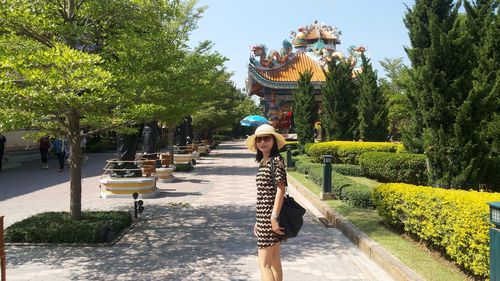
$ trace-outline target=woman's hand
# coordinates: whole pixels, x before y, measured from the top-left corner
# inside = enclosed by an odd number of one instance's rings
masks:
[[[279,223],[275,218],[271,217],[271,223],[273,232],[280,235],[284,235],[284,228],[279,226]]]

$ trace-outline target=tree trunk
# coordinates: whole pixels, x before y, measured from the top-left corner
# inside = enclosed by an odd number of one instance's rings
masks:
[[[73,219],[77,220],[81,219],[81,162],[80,139],[81,139],[80,132],[80,117],[78,111],[72,111],[69,115],[69,127],[70,155],[69,161],[70,165],[70,212]]]
[[[168,135],[169,151],[170,156],[171,154],[172,160],[172,165],[173,163],[174,152],[175,134],[175,126],[171,127],[168,127]]]
[[[69,0],[67,4],[67,8],[66,13],[67,20],[72,20],[74,16],[75,6],[75,0]]]

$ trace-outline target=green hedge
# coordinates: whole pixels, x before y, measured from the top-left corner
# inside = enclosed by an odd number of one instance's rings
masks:
[[[193,166],[191,163],[186,163],[188,164],[175,164],[175,168],[174,172],[188,172],[192,171],[194,167]]]
[[[353,176],[364,176],[364,173],[362,167],[358,165],[342,164],[335,164],[334,163],[333,168],[334,171],[344,175]]]
[[[364,208],[372,208],[373,206],[371,197],[372,189],[368,186],[357,183],[339,173],[333,172],[332,175],[332,193],[341,200],[344,201],[353,206]],[[310,158],[303,157],[296,162],[296,167],[297,171],[308,175],[309,179],[319,186],[323,186],[323,164],[315,163],[310,162]]]
[[[5,241],[11,243],[99,243],[108,242],[114,239],[122,230],[131,225],[131,216],[129,212],[117,211],[86,211],[82,213],[82,220],[73,220],[68,212],[49,212],[41,213],[18,222],[8,227],[5,231]]]
[[[324,142],[311,145],[307,151],[308,156],[310,156],[314,158],[316,162],[322,162],[323,155],[333,155],[335,163],[351,164],[358,165],[358,156],[365,152],[375,151],[390,152],[394,152],[402,145],[398,143],[384,142],[364,142],[342,141],[333,141],[329,142]]]
[[[282,151],[286,151],[286,146],[291,146],[292,151],[293,150],[297,150],[299,148],[299,144],[298,141],[286,141],[286,143],[284,147],[283,145]]]
[[[365,152],[358,159],[359,164],[362,168],[364,175],[386,182],[401,182],[415,184],[427,184],[428,180],[426,169],[426,158],[424,154],[397,153],[375,152]]]
[[[218,142],[227,141],[232,140],[232,137],[231,136],[221,135],[214,135],[212,138],[213,141]]]
[[[487,202],[500,201],[500,193],[492,193],[457,190],[450,190],[423,186],[419,186],[402,184],[383,184],[376,187],[373,193],[373,200],[381,217],[389,224],[403,227],[405,231],[433,246],[444,250],[448,256],[458,264],[468,270],[474,275],[483,279],[488,277],[489,269],[489,236],[488,232],[491,225],[489,221],[489,208]]]

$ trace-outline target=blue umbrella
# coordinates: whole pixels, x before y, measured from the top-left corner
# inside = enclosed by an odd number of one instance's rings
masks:
[[[256,115],[250,115],[241,120],[240,123],[243,126],[247,126],[249,127],[254,126],[258,126],[264,124],[268,124],[268,120],[264,117]]]

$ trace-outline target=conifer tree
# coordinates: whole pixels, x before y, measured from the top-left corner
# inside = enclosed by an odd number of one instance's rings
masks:
[[[300,73],[300,77],[298,81],[298,87],[297,91],[294,95],[294,122],[296,129],[298,140],[301,146],[314,141],[314,124],[318,119],[318,110],[315,101],[314,87],[311,84],[312,72],[307,71],[303,73]]]
[[[352,67],[349,62],[333,60],[328,63],[328,72],[325,73],[326,77],[325,84],[322,89],[322,107],[321,122],[326,131],[328,140],[351,140],[355,138],[355,131],[357,127],[357,111],[356,107],[358,101],[356,88],[352,76]]]
[[[489,134],[493,125],[495,116],[500,110],[500,54],[499,50],[500,46],[499,40],[500,32],[497,13],[495,20],[496,5],[493,1],[483,0],[472,5],[466,2],[467,18],[466,17],[467,30],[473,40],[474,58],[475,67],[472,72],[472,77],[474,85],[463,104],[459,107],[455,124],[453,141],[452,145],[460,152],[455,159],[456,164],[452,168],[453,175],[452,186],[467,187],[477,187],[481,182],[487,171],[487,159],[492,156],[492,145],[493,139]]]
[[[388,131],[388,113],[387,100],[380,89],[377,83],[378,77],[369,59],[363,54],[361,54],[363,72],[358,77],[359,92],[358,111],[358,122],[359,120],[358,130],[360,139],[367,141],[384,141],[387,139]]]
[[[481,138],[482,124],[491,119],[492,114],[488,112],[499,103],[493,97],[498,91],[492,91],[492,72],[497,72],[498,64],[492,69],[491,60],[498,56],[495,50],[474,47],[472,38],[482,32],[470,31],[474,25],[479,30],[484,26],[492,26],[481,20],[479,25],[464,16],[458,14],[458,6],[453,5],[453,1],[447,0],[417,0],[413,10],[409,10],[405,18],[413,47],[407,51],[413,66],[412,73],[413,84],[409,95],[414,111],[414,117],[421,116],[421,120],[414,118],[414,122],[422,126],[422,142],[428,161],[428,170],[431,183],[438,186],[468,188],[477,187],[482,175],[482,167],[488,154],[488,147]],[[476,53],[480,49],[485,50],[488,62],[478,64],[474,61],[483,56]],[[486,78],[484,87],[491,90],[481,90],[479,82]],[[488,14],[483,11],[477,14]],[[422,35],[417,38],[411,35]]]
[[[433,13],[437,17],[439,22],[446,22],[449,12],[449,8],[453,1],[451,0],[439,1],[433,0],[417,0],[412,8],[408,8],[404,19],[404,23],[408,31],[411,47],[405,47],[405,50],[411,63],[413,71],[409,72],[410,77],[408,91],[408,98],[409,104],[412,110],[412,122],[402,130],[404,146],[410,151],[422,153],[424,151],[422,138],[423,130],[423,118],[417,98],[422,90],[421,83],[422,78],[418,76],[417,68],[425,64],[425,53],[431,44],[431,35],[429,13]]]

